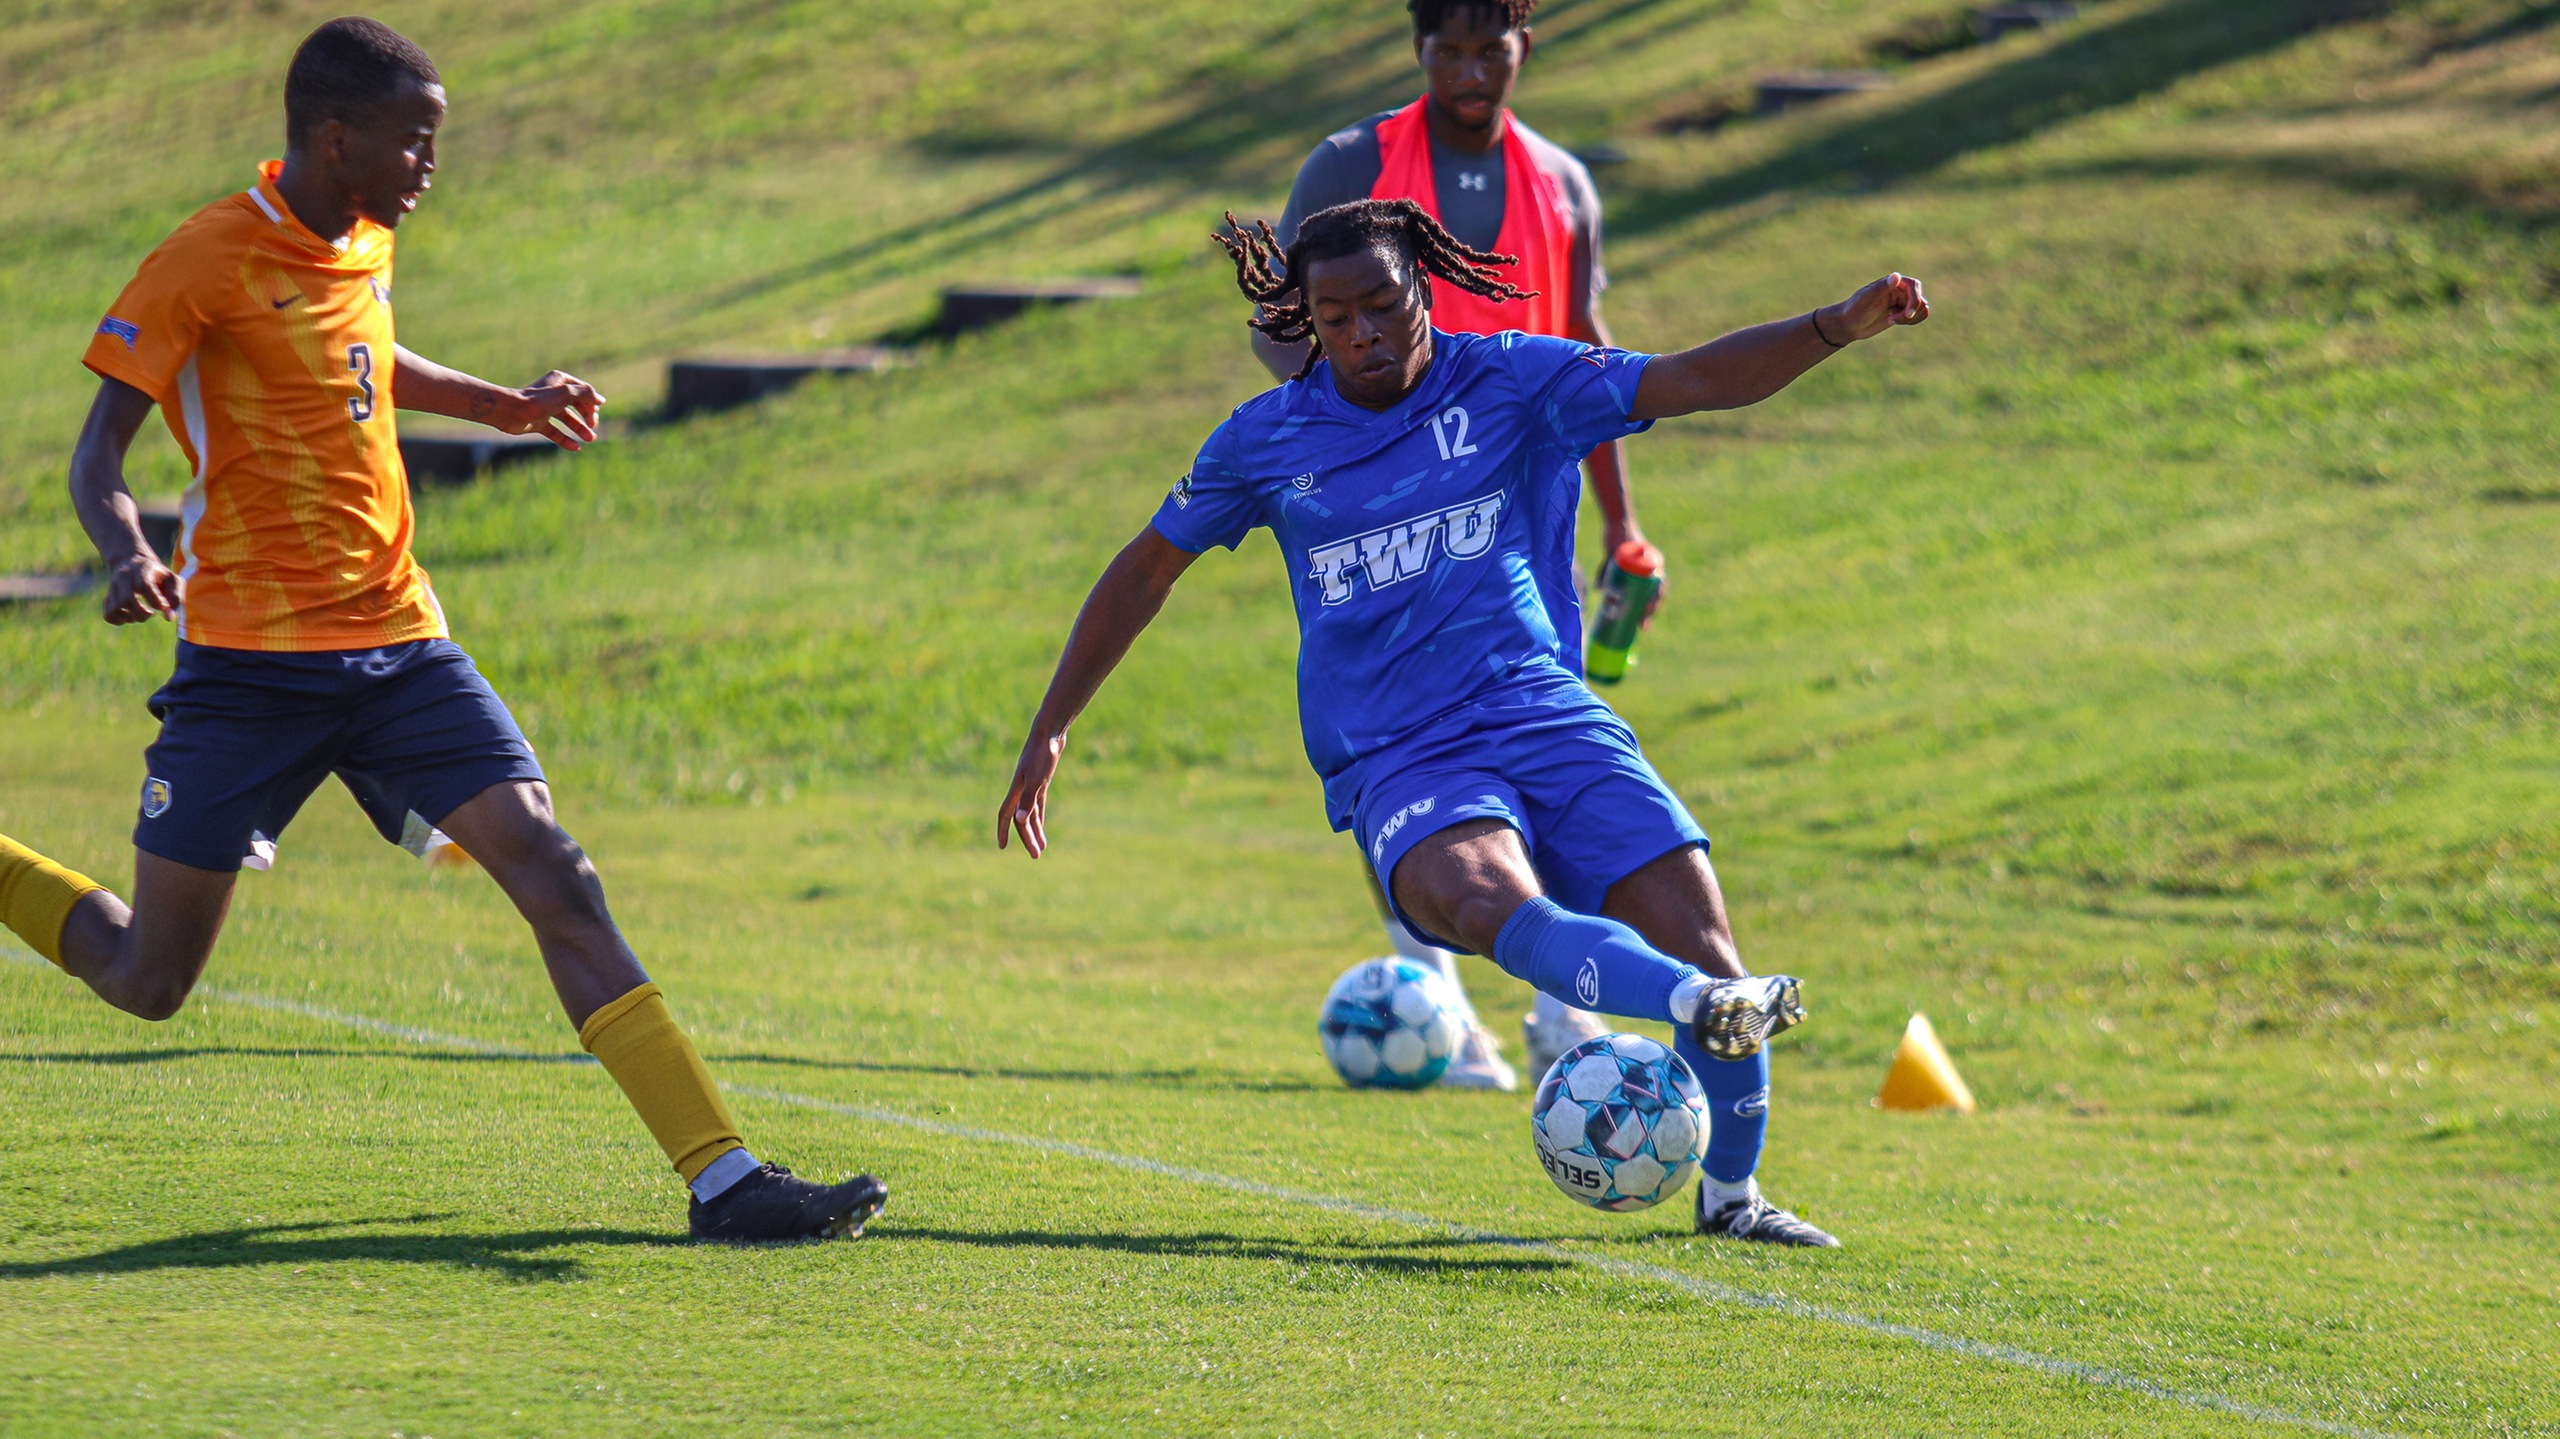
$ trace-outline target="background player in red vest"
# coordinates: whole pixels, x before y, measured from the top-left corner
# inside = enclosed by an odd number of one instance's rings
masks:
[[[1537,0],[1407,0],[1427,93],[1406,107],[1370,116],[1320,142],[1302,165],[1275,233],[1283,246],[1294,243],[1304,218],[1339,204],[1372,198],[1413,200],[1467,246],[1517,258],[1504,277],[1531,297],[1494,301],[1444,285],[1435,289],[1431,324],[1446,331],[1480,333],[1512,330],[1610,344],[1597,304],[1604,285],[1600,201],[1588,170],[1578,159],[1522,124],[1509,110],[1510,96],[1534,42],[1528,25]],[[1593,498],[1604,519],[1603,555],[1643,537],[1632,509],[1621,441],[1612,440],[1591,452],[1585,468]],[[1522,1024],[1533,1079],[1564,1049],[1606,1029],[1597,1017],[1539,992]],[[1513,1088],[1516,1080],[1488,1029],[1470,1015],[1470,1033],[1442,1082],[1464,1087]],[[1568,669],[1580,673],[1580,597],[1566,585],[1550,584],[1549,603]],[[1454,957],[1417,939],[1394,918],[1370,877],[1391,942],[1399,952],[1435,965],[1457,981]],[[1285,381],[1308,363],[1315,346],[1282,346],[1255,332],[1254,349],[1276,378]],[[1574,569],[1569,553],[1540,573],[1569,581]]]

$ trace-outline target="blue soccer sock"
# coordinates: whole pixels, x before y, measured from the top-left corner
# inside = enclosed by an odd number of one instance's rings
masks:
[[[1508,920],[1496,938],[1493,959],[1505,971],[1569,1005],[1608,1014],[1685,1023],[1689,1015],[1674,1015],[1682,1007],[1693,1013],[1704,978],[1698,970],[1651,947],[1632,928],[1612,920],[1571,913],[1543,896],[1531,898]]]
[[[1766,1048],[1745,1060],[1720,1060],[1709,1056],[1685,1030],[1675,1037],[1675,1050],[1698,1077],[1709,1101],[1710,1131],[1702,1167],[1705,1177],[1727,1187],[1744,1185],[1755,1171],[1765,1143],[1769,1097],[1769,1062]]]

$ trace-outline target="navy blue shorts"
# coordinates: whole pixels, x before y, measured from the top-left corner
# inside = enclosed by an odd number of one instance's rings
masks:
[[[174,675],[149,701],[162,732],[146,753],[147,774],[134,844],[145,852],[191,867],[224,872],[266,867],[278,838],[322,780],[336,773],[387,840],[422,849],[427,833],[460,805],[496,784],[544,778],[534,753],[508,711],[463,651],[449,640],[432,639],[369,650],[298,653],[252,652],[178,643]]]
[[[1580,682],[1557,680],[1464,708],[1362,760],[1364,774],[1355,804],[1355,828],[1392,907],[1394,868],[1411,848],[1428,835],[1470,820],[1495,818],[1520,832],[1541,885],[1557,904],[1576,913],[1597,915],[1609,887],[1656,859],[1689,846],[1708,847],[1708,836],[1642,754],[1632,730]],[[1463,948],[1426,933],[1396,905],[1396,916],[1428,943]]]

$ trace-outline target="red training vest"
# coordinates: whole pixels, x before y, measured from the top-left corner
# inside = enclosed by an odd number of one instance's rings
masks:
[[[1493,251],[1518,258],[1503,276],[1518,288],[1535,292],[1527,299],[1497,302],[1445,285],[1434,285],[1432,324],[1445,331],[1488,334],[1514,329],[1537,335],[1566,335],[1573,230],[1560,188],[1553,178],[1535,164],[1519,126],[1506,108],[1503,115],[1506,194],[1503,220]],[[1436,219],[1440,218],[1425,111],[1427,96],[1402,109],[1377,127],[1382,170],[1370,198],[1413,200]]]

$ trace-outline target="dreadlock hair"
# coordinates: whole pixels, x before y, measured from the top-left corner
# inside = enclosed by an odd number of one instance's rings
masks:
[[[1294,243],[1283,248],[1267,220],[1248,228],[1226,213],[1227,229],[1211,235],[1233,258],[1241,292],[1257,306],[1251,327],[1283,346],[1314,337],[1314,316],[1303,292],[1304,273],[1310,263],[1387,248],[1407,259],[1418,273],[1497,302],[1530,298],[1537,292],[1521,290],[1499,277],[1494,268],[1517,263],[1517,257],[1475,250],[1459,241],[1416,202],[1409,199],[1365,199],[1331,207],[1305,218]],[[1310,373],[1322,350],[1317,346],[1292,379],[1303,379]]]
[[[442,84],[436,67],[421,48],[383,23],[366,17],[344,17],[322,24],[300,44],[290,64],[285,86],[288,144],[300,144],[325,120],[352,121],[361,118],[395,96],[403,76],[423,86]]]
[[[1412,18],[1415,38],[1419,40],[1433,34],[1453,15],[1469,12],[1481,13],[1500,19],[1502,31],[1526,28],[1539,0],[1407,0],[1407,8]]]

